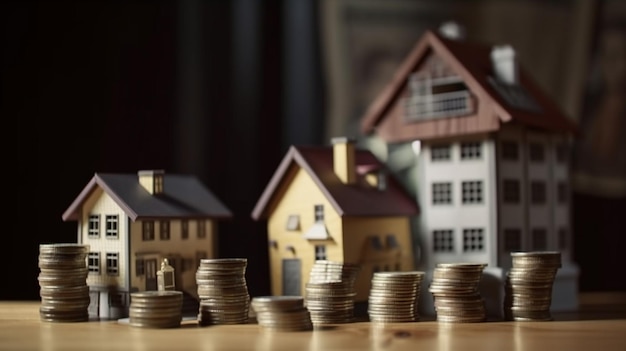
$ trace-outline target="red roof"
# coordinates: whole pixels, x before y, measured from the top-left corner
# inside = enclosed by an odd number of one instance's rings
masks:
[[[564,132],[576,132],[577,127],[574,121],[567,117],[560,109],[539,87],[526,72],[523,67],[519,67],[519,83],[540,107],[540,111],[535,112],[514,108],[506,102],[489,82],[489,77],[493,76],[490,54],[493,46],[459,40],[448,39],[428,30],[417,43],[395,73],[393,78],[373,102],[366,111],[361,121],[361,131],[366,134],[371,133],[386,115],[406,87],[407,77],[414,72],[423,61],[431,50],[449,64],[462,78],[471,91],[479,91],[489,98],[493,104],[494,111],[500,120],[500,124],[514,121],[528,126],[551,131]]]
[[[268,217],[267,209],[268,205],[277,193],[277,189],[283,182],[292,167],[301,167],[307,172],[332,204],[335,210],[342,216],[410,216],[418,214],[419,210],[415,200],[411,197],[397,180],[387,170],[387,186],[383,191],[358,181],[354,184],[344,184],[335,173],[333,169],[333,152],[332,147],[313,146],[309,147],[298,147],[292,146],[286,154],[254,208],[251,217],[256,220]],[[368,150],[355,150],[355,161],[357,169],[365,168],[386,170],[385,166]]]

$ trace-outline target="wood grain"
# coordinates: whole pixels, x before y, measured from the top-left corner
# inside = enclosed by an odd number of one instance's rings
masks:
[[[429,350],[514,350],[518,351],[565,350],[626,350],[626,293],[595,293],[580,295],[581,306],[578,312],[553,314],[556,320],[549,322],[506,322],[502,321],[468,324],[442,324],[431,319],[413,323],[399,323],[382,326],[367,322],[345,324],[304,332],[273,332],[263,329],[256,324],[199,327],[193,320],[184,321],[180,329],[138,329],[116,321],[94,321],[79,323],[58,323],[40,322],[38,313],[39,301],[0,301],[0,350],[213,350]]]

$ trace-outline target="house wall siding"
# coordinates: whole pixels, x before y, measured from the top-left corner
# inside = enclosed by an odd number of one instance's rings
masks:
[[[188,239],[182,239],[182,221],[178,219],[169,220],[170,240],[164,240],[160,239],[161,220],[154,220],[154,240],[143,241],[143,221],[139,220],[131,223],[131,237],[130,267],[131,285],[134,290],[145,290],[146,274],[137,275],[137,259],[157,258],[157,270],[159,270],[163,258],[170,258],[170,264],[175,266],[176,284],[178,290],[184,290],[193,296],[197,296],[197,286],[195,280],[195,276],[199,263],[199,253],[206,254],[206,258],[215,258],[217,241],[216,222],[212,220],[202,219],[188,219]],[[198,221],[203,221],[205,225],[206,237],[198,238]]]
[[[371,279],[375,271],[407,271],[414,270],[413,246],[409,219],[405,217],[346,217],[344,221],[344,253],[345,261],[359,264],[360,268],[355,285],[356,292],[355,301],[367,301],[371,287]],[[393,235],[398,244],[397,248],[389,247],[387,240],[387,235]],[[375,247],[372,237],[377,237],[382,247]]]
[[[283,282],[282,265],[283,259],[290,259],[297,258],[301,260],[301,292],[304,296],[305,286],[309,279],[309,273],[315,261],[315,245],[325,245],[327,260],[343,261],[343,240],[342,219],[329,201],[306,171],[298,167],[277,190],[275,200],[269,205],[268,228],[268,239],[270,243],[275,243],[275,246],[269,245],[269,255],[271,278],[271,290],[273,295],[283,295]],[[324,224],[330,236],[330,240],[310,240],[303,237],[315,222],[315,216],[314,207],[317,203],[323,205],[324,211]],[[287,222],[290,215],[299,215],[299,227],[294,231],[287,230]]]
[[[563,163],[557,160],[557,150],[560,145],[569,143],[566,137],[558,134],[546,133],[531,131],[521,126],[506,126],[498,135],[498,182],[501,193],[504,179],[514,179],[520,181],[520,202],[516,204],[505,203],[500,195],[499,202],[500,219],[499,223],[500,241],[504,243],[504,230],[514,228],[521,230],[521,250],[528,251],[536,249],[532,235],[533,229],[544,229],[546,233],[546,245],[545,249],[561,251],[563,261],[569,261],[571,257],[571,247],[559,248],[559,230],[564,229],[567,234],[566,242],[571,244],[570,213],[569,195],[566,202],[562,204],[558,202],[558,183],[566,184],[569,194],[569,166],[567,161]],[[545,202],[541,204],[532,203],[531,194],[531,182],[542,182],[545,186]],[[502,146],[504,142],[517,142],[519,153],[519,159],[514,161],[502,158]],[[511,265],[510,252],[505,250],[504,246],[500,244],[499,253],[499,265],[507,270]],[[544,161],[531,161],[529,151],[531,145],[539,145],[544,151]]]
[[[472,262],[494,264],[496,259],[495,204],[495,189],[492,185],[495,178],[495,154],[493,142],[487,135],[474,135],[476,136],[459,139],[438,141],[434,143],[423,142],[418,158],[419,170],[419,200],[422,210],[420,218],[420,230],[422,234],[421,269],[431,271],[437,263],[450,262]],[[467,204],[462,203],[462,185],[463,181],[482,181],[482,202]],[[453,250],[449,252],[434,252],[433,230],[452,230],[453,236]],[[467,229],[482,229],[482,250],[464,252],[463,231]],[[448,204],[433,204],[433,183],[449,182],[452,187],[452,202]],[[480,142],[481,148],[481,157],[477,159],[460,160],[461,142]],[[432,145],[450,145],[450,160],[442,161],[431,161]]]
[[[122,290],[128,290],[127,281],[128,263],[126,259],[126,244],[128,241],[128,219],[124,212],[110,196],[99,188],[91,194],[85,202],[82,208],[80,220],[82,243],[90,246],[90,252],[100,252],[100,273],[90,273],[87,278],[87,283],[89,286],[100,287],[115,286]],[[106,238],[106,215],[118,215],[118,238]],[[100,233],[98,238],[90,238],[88,234],[89,218],[90,214],[96,214],[100,216]],[[111,275],[107,273],[107,253],[118,253],[118,275]]]

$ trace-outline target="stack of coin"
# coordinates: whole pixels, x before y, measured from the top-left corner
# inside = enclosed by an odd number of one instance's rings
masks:
[[[173,328],[180,327],[182,319],[182,309],[183,297],[182,292],[170,290],[171,291],[147,291],[131,293],[131,298],[129,310],[129,325],[142,328]]]
[[[310,274],[309,281],[313,282],[336,281],[342,281],[353,286],[358,274],[360,268],[357,264],[324,260],[316,260],[312,268]]]
[[[309,311],[304,305],[304,298],[301,296],[263,296],[261,297],[254,297],[251,302],[251,306],[256,314],[258,324],[267,329],[279,331],[302,331],[311,330],[313,327]]]
[[[359,270],[359,266],[354,264],[322,260],[315,262],[311,271],[309,281],[306,285],[305,304],[310,313],[313,325],[318,325],[344,323],[348,323],[354,321],[354,298],[356,295],[354,288],[354,283]]]
[[[506,320],[525,321],[547,321],[552,320],[550,309],[553,283],[557,272],[561,265],[561,257],[560,252],[548,251],[538,251],[536,252],[511,252],[512,267],[507,274],[505,285],[504,314]]]
[[[433,271],[433,279],[429,289],[433,295],[436,314],[438,322],[463,323],[482,322],[486,320],[486,311],[484,301],[480,294],[479,285],[486,264],[478,263],[439,263]]]
[[[375,272],[372,279],[372,286],[369,294],[368,305],[368,312],[370,321],[380,323],[414,322],[419,320],[418,303],[420,293],[421,283],[425,273],[417,271],[412,271],[408,272]]]
[[[88,308],[90,301],[89,288],[86,282],[88,271],[86,264],[86,258],[89,251],[89,246],[72,243],[63,243],[59,244],[41,244],[39,248],[39,264],[40,272],[38,277],[41,298],[40,315],[41,320],[52,322],[80,322],[89,320]]]
[[[198,322],[201,326],[219,324],[244,324],[248,322],[250,301],[245,275],[248,260],[244,258],[222,258],[220,259],[202,259],[196,273],[196,279],[198,295],[200,299]]]

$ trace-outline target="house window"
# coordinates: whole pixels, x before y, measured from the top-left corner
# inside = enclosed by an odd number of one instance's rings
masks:
[[[545,152],[544,147],[542,144],[538,143],[530,143],[529,146],[529,157],[530,161],[537,162],[543,162],[545,159]]]
[[[510,228],[508,229],[504,229],[503,234],[504,237],[503,240],[504,243],[503,248],[505,252],[513,252],[521,250],[521,229],[516,229]]]
[[[152,221],[143,221],[142,224],[142,240],[145,241],[149,241],[154,240],[155,236],[154,235],[154,222]]]
[[[118,215],[106,215],[105,219],[106,223],[106,237],[109,238],[118,238]]]
[[[194,260],[191,258],[184,258],[182,261],[181,273],[182,272],[184,272],[192,270],[196,270],[196,267],[193,267]]]
[[[200,266],[200,264],[202,259],[206,259],[208,257],[206,252],[204,251],[197,251],[196,254],[196,266]]]
[[[502,152],[501,155],[503,160],[512,161],[517,161],[519,158],[519,150],[518,143],[516,142],[509,141],[505,141],[501,143],[502,148]]]
[[[299,215],[289,215],[287,221],[286,225],[286,229],[289,231],[298,231],[300,227],[299,222]]]
[[[558,242],[559,248],[560,250],[564,250],[568,248],[568,232],[567,228],[561,227],[563,228],[559,228],[558,233]]]
[[[112,275],[117,275],[119,274],[119,270],[118,253],[107,253],[106,256],[106,264],[107,274]]]
[[[518,180],[510,179],[503,179],[503,203],[520,203],[520,183]]]
[[[534,204],[545,204],[546,202],[546,185],[544,181],[531,181],[531,203]]]
[[[322,205],[319,204],[314,206],[314,218],[315,222],[320,222],[324,221],[324,210],[323,205]]]
[[[370,236],[370,243],[373,249],[378,251],[382,251],[384,248],[381,240],[379,236],[375,235],[371,235],[373,236]]]
[[[454,243],[453,230],[449,229],[443,230],[433,230],[432,235],[433,233],[433,252],[454,252]]]
[[[452,204],[452,183],[448,182],[443,183],[432,183],[432,202],[434,205],[441,204]]]
[[[153,192],[155,194],[159,194],[163,193],[163,175],[161,174],[156,174],[154,175]]]
[[[568,161],[569,149],[566,143],[561,143],[557,145],[555,150],[556,154],[556,158],[557,162],[563,164],[567,162]]]
[[[432,145],[430,149],[431,153],[431,161],[435,162],[436,161],[446,161],[450,160],[451,156],[450,151],[450,145],[445,144],[447,145]]]
[[[182,220],[181,223],[181,238],[184,240],[188,239],[189,235],[189,224],[187,220]]]
[[[88,224],[88,237],[93,238],[98,238],[100,235],[100,216],[98,215],[89,215]]]
[[[160,240],[170,240],[170,222],[168,221],[161,221],[160,224]]]
[[[559,204],[567,204],[569,195],[569,191],[567,186],[567,182],[561,181],[557,183],[557,199]]]
[[[462,184],[462,202],[465,204],[481,203],[483,200],[482,181],[463,181]]]
[[[117,307],[115,308],[124,307],[125,305],[125,301],[124,294],[120,293],[111,293],[109,296],[109,305],[112,307]]]
[[[327,259],[326,252],[326,246],[324,245],[315,245],[315,260],[325,260]]]
[[[546,250],[547,248],[547,234],[546,229],[540,228],[534,228],[532,231],[532,249],[535,250]]]
[[[88,254],[88,258],[87,262],[88,270],[90,274],[99,274],[100,272],[100,253],[98,252],[89,252]]]
[[[139,258],[137,258],[135,262],[136,272],[136,276],[143,276],[145,273],[145,263],[143,259]]]
[[[395,235],[391,234],[388,234],[386,237],[386,247],[389,249],[399,248],[399,244]]]
[[[484,243],[483,230],[482,228],[473,228],[469,229],[463,229],[463,252],[474,252],[483,251],[484,247]]]
[[[206,224],[204,220],[198,220],[197,225],[197,238],[200,239],[206,238]]]
[[[464,142],[466,143],[461,143],[461,160],[477,159],[481,158],[481,154],[482,144],[481,142]]]

